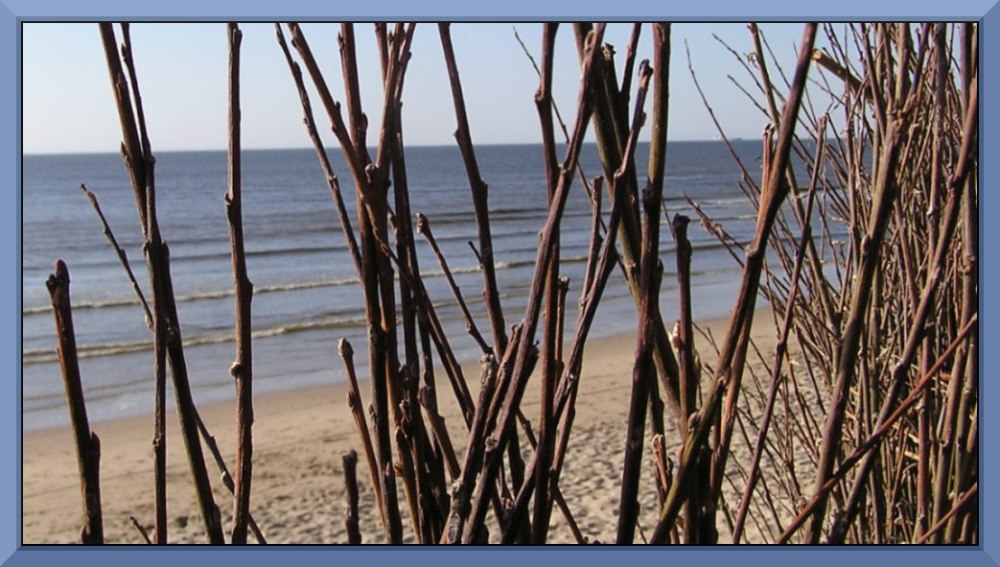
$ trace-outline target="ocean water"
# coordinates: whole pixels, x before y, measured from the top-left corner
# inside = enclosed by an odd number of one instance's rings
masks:
[[[82,379],[90,418],[97,421],[152,412],[153,402],[152,338],[136,296],[79,184],[93,190],[147,297],[148,282],[135,203],[122,160],[118,154],[24,156],[22,196],[22,411],[25,430],[69,423],[56,355],[53,318],[45,282],[57,258],[68,264]],[[360,376],[367,376],[361,293],[327,186],[313,150],[247,150],[243,156],[244,222],[249,276],[253,283],[254,387],[257,393],[346,381],[336,346],[342,336],[354,343]],[[157,206],[162,235],[171,250],[173,280],[190,378],[197,404],[232,398],[234,386],[227,370],[234,357],[234,306],[228,230],[223,200],[226,189],[226,154],[220,152],[161,152],[156,155]],[[488,185],[498,282],[508,326],[522,319],[536,253],[539,229],[544,225],[546,193],[540,147],[533,145],[477,147],[481,175]],[[482,299],[482,278],[468,241],[478,242],[472,202],[464,165],[456,147],[414,147],[406,154],[412,212],[425,214],[484,336],[490,335]],[[698,219],[682,197],[687,194],[744,246],[752,234],[755,212],[739,188],[739,173],[726,147],[718,142],[674,142],[669,145],[664,204],[670,215],[682,213]],[[693,246],[694,313],[697,318],[723,316],[730,310],[740,274],[738,265],[710,234],[694,221],[689,230]],[[561,272],[572,281],[567,302],[567,340],[572,336],[591,222],[590,205],[577,178],[572,188],[561,232]],[[475,359],[479,355],[430,246],[416,234],[420,265],[430,294],[460,359]],[[608,284],[591,337],[607,336],[635,329],[637,312],[618,271]],[[668,325],[678,316],[673,239],[665,218],[660,253],[665,269],[660,306]],[[753,175],[759,176],[760,142],[740,141],[734,147]],[[353,184],[338,151],[329,151],[354,221]],[[589,178],[600,173],[595,146],[587,145],[580,159]],[[643,144],[637,154],[641,172],[649,149]]]

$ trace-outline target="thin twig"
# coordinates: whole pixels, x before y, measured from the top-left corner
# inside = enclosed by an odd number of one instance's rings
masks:
[[[430,228],[430,223],[425,215],[418,212],[416,230],[427,239],[451,288],[457,302],[466,320],[466,329],[482,350],[483,354],[493,354],[492,348],[487,343],[478,329],[460,290]]]
[[[488,201],[488,187],[481,177],[478,167],[466,112],[463,93],[451,40],[449,24],[439,23],[439,33],[447,67],[454,103],[457,123],[456,138],[465,163],[472,195],[479,239],[479,252],[484,280],[484,297],[494,339],[494,352],[501,353],[506,350],[507,338],[503,312],[496,280],[492,238],[490,227]]]
[[[978,321],[978,316],[974,316],[959,333],[957,337],[912,389],[910,394],[883,423],[881,427],[872,433],[859,447],[843,460],[838,468],[820,488],[810,501],[784,531],[776,543],[785,543],[814,514],[839,480],[870,451],[878,446],[892,429],[896,422],[910,410],[921,397],[924,390],[932,385],[939,377],[938,373],[950,357],[966,339]]]
[[[135,528],[148,546],[153,544],[147,531],[139,522],[134,516],[129,516],[129,518]]]
[[[819,165],[825,147],[825,116],[819,129],[819,141],[817,145],[815,162],[804,219],[805,220],[792,274],[791,286],[786,304],[786,310],[778,342],[775,347],[775,362],[771,377],[771,385],[764,414],[762,418],[747,480],[740,503],[740,507],[733,533],[733,543],[739,543],[754,487],[759,478],[759,466],[782,376],[781,372],[793,319],[793,307],[798,290],[799,278],[805,256],[806,244],[811,237],[811,226],[810,221],[815,197],[816,185],[820,170]]]
[[[724,470],[732,428],[730,420],[735,419],[735,404],[742,372],[742,364],[752,322],[753,309],[768,238],[777,212],[788,191],[781,183],[791,147],[791,142],[809,64],[808,53],[815,38],[816,24],[806,24],[793,89],[783,110],[782,125],[775,154],[775,174],[769,177],[764,191],[753,243],[749,249],[740,292],[734,310],[726,340],[715,371],[715,377],[701,409],[696,415],[685,439],[674,483],[660,513],[660,519],[650,540],[654,544],[664,544],[680,508],[686,498],[685,491],[701,448],[704,444],[710,428],[719,412],[723,392],[727,390],[726,431],[720,435],[723,445],[716,448],[713,459],[712,490],[718,495],[720,471]]]

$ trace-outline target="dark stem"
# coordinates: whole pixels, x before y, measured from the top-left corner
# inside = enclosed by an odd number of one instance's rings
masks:
[[[148,546],[153,544],[147,531],[139,522],[134,516],[129,516],[130,521]]]
[[[162,343],[156,343],[155,349],[154,373],[155,377],[154,422],[153,450],[154,454],[154,497],[155,519],[154,537],[158,544],[167,544],[166,475],[166,373],[165,349]],[[89,200],[103,227],[105,236],[116,253],[123,268],[144,311],[146,325],[154,331],[154,318],[132,270],[124,249],[120,247],[100,207],[96,195],[87,189],[85,185],[81,184],[81,189]]]
[[[224,543],[218,509],[214,501],[196,426],[196,412],[191,393],[170,273],[169,249],[160,236],[155,209],[154,159],[145,136],[145,124],[137,128],[124,72],[116,51],[116,40],[111,23],[100,23],[100,28],[110,76],[117,103],[123,135],[123,154],[138,204],[145,209],[140,215],[145,241],[144,245],[154,300],[154,350],[165,348],[167,361],[170,366],[182,432],[207,536],[213,545],[220,545]],[[126,44],[125,62],[133,79],[133,94],[137,102],[141,100],[130,50]],[[138,132],[142,132],[142,147],[139,146]],[[144,122],[141,111],[137,119]]]
[[[353,348],[348,340],[341,338],[338,345],[338,352],[344,362],[348,379],[348,386],[347,405],[354,418],[356,427],[361,438],[371,478],[373,494],[378,495],[382,494],[381,483],[381,476],[366,417],[353,359]],[[384,504],[381,498],[375,497],[387,541],[390,537],[390,528],[384,508]]]
[[[632,375],[632,390],[628,415],[625,451],[617,530],[617,545],[632,544],[639,511],[638,488],[644,441],[644,427],[651,386],[655,386],[655,369],[652,362],[652,354],[655,343],[655,323],[659,309],[658,299],[662,272],[658,256],[659,249],[660,215],[663,187],[662,178],[663,170],[651,171],[649,186],[643,192],[643,226],[639,282],[643,291],[638,318],[636,355]],[[645,60],[640,68],[633,134],[637,131],[643,119],[642,107],[652,72]],[[657,73],[657,102],[666,105],[666,73]],[[665,150],[666,127],[656,129],[653,134],[657,148]],[[669,56],[669,30],[664,33],[665,42],[658,44],[657,57]],[[666,122],[665,106],[654,108],[654,121]],[[658,159],[658,166],[663,167],[663,161]],[[635,145],[631,137],[628,146]],[[658,59],[659,65],[666,63]]]
[[[75,442],[81,487],[82,506],[84,515],[84,523],[81,530],[81,542],[86,545],[102,545],[104,541],[100,486],[100,439],[90,428],[86,408],[78,363],[69,287],[70,280],[67,266],[61,259],[55,263],[55,271],[46,282],[52,305],[58,343],[57,350]]]
[[[225,199],[227,215],[229,222],[236,316],[235,323],[236,335],[235,346],[237,355],[229,371],[236,383],[237,413],[237,436],[234,511],[232,543],[236,545],[246,544],[248,525],[252,472],[252,432],[253,416],[252,393],[252,325],[251,304],[253,288],[248,278],[244,245],[242,214],[241,168],[240,53],[242,34],[237,25],[232,23],[228,27],[230,55],[229,62],[229,140],[228,157],[229,189]]]
[[[357,458],[357,453],[352,450],[343,456],[342,460],[345,479],[347,512],[345,515],[345,526],[348,536],[348,544],[353,545],[360,545],[362,542],[362,538],[359,528],[358,520],[359,516],[358,507],[358,502],[359,498],[356,472]]]
[[[557,317],[559,266],[559,237],[556,233],[553,242],[553,251],[546,275],[542,349],[540,355],[541,366],[539,423],[538,442],[536,449],[537,458],[543,465],[535,469],[535,499],[533,525],[530,544],[541,545],[546,542],[551,508],[549,504],[549,466],[554,440],[553,397],[560,359],[557,352]],[[558,24],[550,23],[544,26],[542,45],[542,64],[539,88],[534,96],[541,126],[543,145],[543,160],[545,165],[547,186],[547,204],[551,206],[558,182],[559,172],[556,152],[552,111],[552,69],[554,45]]]

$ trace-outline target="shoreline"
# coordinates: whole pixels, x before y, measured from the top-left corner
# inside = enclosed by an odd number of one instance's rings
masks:
[[[304,387],[254,396],[254,471],[251,509],[269,543],[335,543],[345,541],[343,522],[344,495],[341,456],[349,450],[360,450],[359,438],[346,404],[347,384],[331,382],[327,385]],[[620,469],[635,346],[635,331],[587,341],[575,422],[562,488],[582,532],[597,541],[606,541],[608,529],[613,533],[618,494],[615,485]],[[68,425],[23,432],[22,459],[22,544],[77,543],[81,509],[75,449]],[[110,543],[144,543],[129,517],[150,529],[153,519],[152,414],[97,422],[91,425],[101,440],[101,487],[106,539]],[[179,543],[205,542],[175,411],[168,411],[168,541]],[[206,403],[198,411],[231,468],[235,449],[235,401]],[[366,544],[382,541],[368,482],[368,472],[362,456],[358,472],[362,511],[360,521]],[[460,452],[467,436],[450,388],[438,387],[440,410]],[[206,447],[206,461],[225,528],[232,514],[231,499],[219,479],[219,472]],[[753,335],[764,352],[774,347],[769,307],[756,311]],[[538,388],[534,378],[529,383],[521,406],[530,420],[537,420]],[[573,541],[560,515],[552,514],[552,543]],[[728,324],[728,316],[698,322],[720,341]],[[472,390],[477,391],[478,361],[461,365]],[[359,383],[365,405],[371,399],[367,379]],[[696,334],[703,357],[710,351],[702,336]],[[676,433],[667,440],[670,447],[680,444]],[[655,499],[655,489],[644,487],[643,493]],[[676,428],[667,422],[668,433]]]

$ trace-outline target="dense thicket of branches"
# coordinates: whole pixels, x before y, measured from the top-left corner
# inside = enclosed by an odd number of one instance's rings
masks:
[[[368,332],[369,416],[354,368],[352,345],[341,342],[360,447],[381,525],[358,527],[357,454],[344,455],[349,542],[358,544],[367,528],[381,530],[390,543],[546,543],[554,504],[581,543],[586,541],[559,486],[572,429],[588,332],[610,275],[620,269],[636,304],[637,337],[634,365],[622,378],[631,387],[616,532],[618,544],[635,542],[641,474],[654,474],[660,511],[649,542],[704,544],[747,541],[747,522],[754,522],[764,542],[978,543],[978,26],[972,23],[805,25],[794,69],[783,69],[757,26],[749,25],[750,58],[739,57],[748,75],[732,79],[763,113],[762,167],[758,175],[736,159],[741,188],[758,212],[753,237],[744,250],[692,200],[702,225],[730,248],[743,273],[725,337],[695,347],[687,217],[668,218],[677,256],[661,258],[663,196],[679,189],[665,183],[672,49],[669,24],[635,25],[622,62],[603,44],[604,24],[572,24],[580,61],[555,62],[556,23],[543,26],[537,97],[548,203],[524,314],[504,310],[495,272],[488,185],[481,177],[448,23],[422,29],[440,36],[475,216],[487,330],[481,333],[429,229],[435,211],[411,212],[401,112],[415,24],[374,24],[384,86],[380,127],[371,133],[359,92],[355,24],[342,24],[338,35],[345,103],[336,102],[301,27],[275,26],[363,293]],[[123,132],[123,154],[136,197],[153,301],[146,313],[156,341],[156,543],[166,542],[163,397],[168,364],[208,542],[223,544],[222,519],[212,496],[198,431],[209,444],[234,496],[232,543],[246,543],[248,528],[264,542],[250,511],[252,432],[250,301],[240,213],[239,29],[230,25],[230,185],[226,200],[231,231],[236,302],[238,443],[235,483],[195,410],[187,378],[170,275],[169,251],[158,229],[152,155],[126,25],[120,55],[111,24],[100,25]],[[470,387],[422,280],[415,242],[418,234],[429,240],[483,356],[480,388]],[[568,285],[559,270],[560,226],[577,172],[593,209],[593,228],[575,326],[566,327]],[[559,157],[551,81],[556,63],[582,68],[575,112]],[[351,219],[313,110],[310,91],[315,93],[346,162],[357,206]],[[80,460],[88,509],[85,543],[102,539],[96,464]],[[765,353],[750,339],[755,311],[765,303],[772,307],[776,349]],[[593,128],[603,172],[589,181],[577,164],[589,128]],[[80,391],[69,393],[81,455],[94,453]],[[459,405],[464,439],[454,439],[438,409],[443,402]],[[68,296],[55,307],[63,344],[72,345]],[[678,298],[660,297],[664,265],[676,266]],[[644,175],[635,148],[642,128],[650,129],[651,148]],[[681,316],[673,337],[659,305],[678,300]],[[528,387],[540,388],[539,414],[523,413],[520,403]],[[79,382],[72,347],[58,350],[70,384]],[[653,61],[634,61],[645,28],[651,37]],[[654,471],[643,471],[643,451],[652,452]]]

